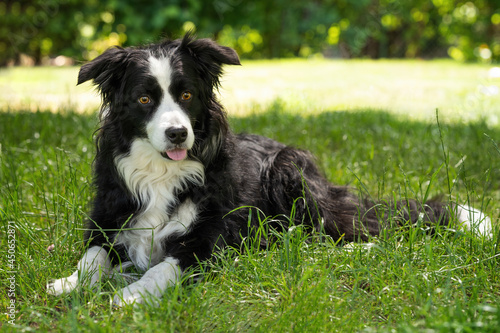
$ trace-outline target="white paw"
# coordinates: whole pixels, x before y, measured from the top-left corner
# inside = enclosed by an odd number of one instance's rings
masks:
[[[161,293],[156,288],[154,289],[148,288],[143,281],[139,280],[120,290],[114,297],[113,301],[114,305],[120,307],[128,305],[137,304],[142,304],[147,302],[156,301],[155,298],[159,297]]]
[[[80,285],[92,287],[100,280],[101,276],[106,276],[109,274],[110,266],[110,261],[107,254],[107,251],[102,248],[97,246],[93,246],[87,250],[78,264],[78,270],[68,277],[59,279],[47,284],[47,293],[53,295],[60,295],[68,293],[74,290]]]
[[[60,295],[69,293],[75,289],[78,285],[78,270],[71,275],[65,278],[58,279],[54,281],[47,284],[47,293],[51,295],[59,296]]]
[[[481,236],[492,237],[492,224],[491,219],[479,210],[466,205],[457,205],[457,214],[458,220],[460,225],[476,233]]]
[[[116,306],[124,306],[129,304],[152,303],[156,303],[166,289],[168,287],[173,285],[178,281],[181,274],[180,268],[178,265],[178,260],[170,257],[167,257],[164,261],[149,269],[140,280],[133,283],[119,291],[113,301]]]

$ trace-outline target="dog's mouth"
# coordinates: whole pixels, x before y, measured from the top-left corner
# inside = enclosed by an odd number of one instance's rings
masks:
[[[179,161],[184,160],[187,156],[187,149],[180,148],[177,148],[169,150],[161,153],[162,156],[167,159],[175,161]]]

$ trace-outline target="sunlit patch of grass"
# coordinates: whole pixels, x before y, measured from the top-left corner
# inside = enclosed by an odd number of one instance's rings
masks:
[[[31,111],[46,110],[57,111],[72,110],[80,112],[94,112],[98,107],[100,101],[98,96],[88,83],[77,86],[78,67],[16,67],[12,68],[0,68],[0,110],[4,110],[9,109],[14,111],[18,110]]]
[[[476,120],[482,117],[491,118],[492,123],[497,124],[500,113],[498,89],[491,89],[500,85],[500,79],[489,77],[488,72],[491,66],[472,64],[467,65],[445,60],[432,61],[414,60],[301,60],[244,61],[242,67],[227,67],[222,93],[231,114],[247,115],[249,102],[265,109],[278,98],[289,104],[294,111],[296,106],[304,113],[316,114],[325,110],[334,111],[354,111],[365,109],[377,109],[403,116],[408,119],[423,120],[433,122],[436,107],[440,110],[444,121],[459,120]]]
[[[433,122],[436,107],[440,110],[443,122],[484,120],[491,126],[498,126],[500,119],[500,79],[488,76],[491,65],[458,63],[448,60],[425,61],[421,60],[353,60],[289,59],[281,60],[243,61],[243,66],[225,66],[226,73],[222,79],[221,97],[230,115],[244,116],[256,112],[265,112],[276,99],[282,99],[291,113],[298,109],[303,114],[317,114],[326,110],[333,111],[381,110],[412,119]],[[20,68],[0,69],[0,109],[25,110],[52,110],[71,109],[79,111],[96,112],[100,99],[88,83],[76,87],[78,68],[43,68]]]

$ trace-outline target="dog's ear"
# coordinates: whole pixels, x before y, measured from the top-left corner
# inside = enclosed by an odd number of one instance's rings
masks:
[[[188,51],[190,55],[196,59],[196,62],[199,67],[198,70],[202,75],[206,75],[209,79],[211,84],[218,87],[219,82],[219,78],[222,73],[222,64],[235,65],[240,65],[240,61],[236,51],[229,47],[219,45],[214,41],[210,39],[195,39],[192,33],[187,33],[184,37],[181,43],[180,48]]]
[[[124,66],[128,57],[128,51],[119,47],[114,47],[109,49],[93,60],[82,66],[79,72],[77,85],[92,79],[95,85],[96,84],[102,92],[109,92],[114,82],[120,79],[124,72]]]
[[[240,61],[236,51],[229,47],[219,45],[219,44],[212,40],[207,38],[201,39],[195,39],[195,38],[192,32],[188,32],[184,37],[182,41],[181,48],[188,48],[191,52],[194,55],[198,58],[204,60],[210,60],[219,64],[220,65],[224,64],[233,65],[240,65]]]

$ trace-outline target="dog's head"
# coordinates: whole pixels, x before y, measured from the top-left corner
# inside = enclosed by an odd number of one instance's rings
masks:
[[[195,39],[188,33],[183,39],[168,41],[137,48],[111,48],[92,61],[82,66],[78,79],[78,84],[92,79],[100,91],[102,98],[100,141],[104,138],[121,141],[122,149],[126,151],[126,144],[137,138],[145,138],[157,152],[168,160],[183,160],[190,154],[194,157],[203,159],[203,155],[208,155],[206,145],[217,141],[227,130],[227,122],[221,106],[217,102],[215,91],[218,87],[223,64],[239,65],[239,58],[234,50],[220,45],[209,39]]]

